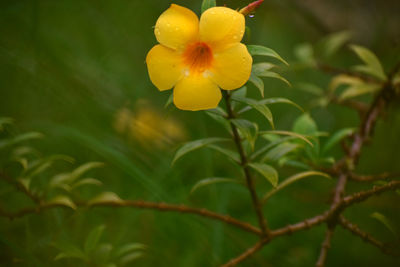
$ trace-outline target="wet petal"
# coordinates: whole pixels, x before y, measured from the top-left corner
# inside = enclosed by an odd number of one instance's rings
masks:
[[[213,68],[210,70],[212,74],[211,79],[221,88],[226,90],[230,90],[238,88],[242,86],[247,82],[249,78],[251,73],[252,63],[252,58],[244,44],[238,43],[225,50],[214,54],[214,61]]]
[[[202,15],[200,21],[199,29],[201,42],[202,41],[209,43],[216,50],[228,47],[232,44],[240,42],[243,36],[245,29],[245,19],[243,15],[236,11],[232,9],[224,7],[214,7],[206,10]]]
[[[171,89],[179,80],[182,76],[183,71],[182,60],[181,55],[176,51],[161,45],[156,45],[151,49],[147,55],[146,60],[149,75],[152,82],[160,91]]]
[[[220,100],[222,96],[220,90],[216,84],[202,74],[194,74],[186,77],[181,80],[177,84],[174,89],[174,103],[177,108],[184,110],[193,110],[191,111],[210,109],[217,107]]]
[[[156,23],[155,30],[155,35],[159,43],[173,49],[183,49],[186,44],[192,42],[198,38],[198,28],[199,22],[198,18],[196,14],[190,10],[184,7],[178,5],[172,4],[169,9],[162,13],[158,19]]]

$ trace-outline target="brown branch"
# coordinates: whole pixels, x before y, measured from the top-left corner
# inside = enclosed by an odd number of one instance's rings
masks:
[[[363,191],[347,196],[343,199],[341,206],[344,206],[341,208],[347,207],[355,203],[361,202],[366,200],[367,199],[372,196],[377,195],[386,191],[396,190],[396,189],[400,188],[400,181],[392,181],[387,184],[382,186],[376,186],[372,189],[371,190]]]
[[[244,260],[250,257],[251,256],[259,250],[267,243],[269,242],[269,239],[268,238],[264,238],[259,241],[253,246],[248,249],[244,252],[238,256],[232,259],[228,262],[227,263],[222,265],[221,267],[230,267],[235,266]]]
[[[24,186],[16,180],[11,178],[5,173],[0,171],[0,178],[16,188],[16,189],[24,194],[34,202],[34,203],[39,204],[40,204],[41,201],[39,197],[31,192]]]
[[[383,253],[387,254],[391,254],[390,253],[384,244],[380,241],[374,238],[369,234],[365,232],[364,232],[356,225],[352,223],[346,219],[342,216],[340,216],[339,219],[339,223],[343,228],[348,230],[355,235],[360,237],[363,241],[371,244],[375,246],[380,249]]]
[[[322,244],[320,254],[317,262],[315,266],[317,267],[321,267],[325,266],[325,262],[327,257],[328,250],[330,249],[331,245],[331,241],[334,231],[334,227],[332,228],[328,228],[327,232],[326,230],[325,238]]]
[[[220,214],[210,211],[206,209],[202,209],[194,208],[183,205],[178,205],[163,203],[159,203],[143,201],[137,200],[139,201],[120,200],[122,201],[113,201],[97,203],[92,205],[88,203],[75,203],[79,207],[126,207],[132,207],[142,209],[150,209],[162,211],[172,211],[177,212],[197,215],[203,217],[209,218],[229,224],[237,227],[254,234],[261,235],[261,230],[255,227],[248,223],[240,221],[230,216]],[[18,211],[14,213],[4,211],[0,209],[0,216],[6,217],[12,219],[19,218],[29,214],[38,213],[51,208],[60,207],[67,207],[59,204],[48,204],[44,203],[34,207],[25,208]]]
[[[254,182],[250,170],[248,166],[248,159],[243,147],[237,127],[230,121],[229,121],[233,134],[233,138],[240,156],[241,161],[241,165],[244,172],[248,188],[251,195],[252,202],[257,215],[258,221],[263,235],[268,235],[269,231],[266,220],[264,217],[262,210],[262,206],[255,189]],[[232,119],[236,117],[234,113],[231,104],[231,96],[229,91],[224,91],[224,96],[228,115],[228,119]]]
[[[352,180],[360,182],[370,182],[379,180],[383,180],[387,179],[400,177],[400,173],[395,173],[385,172],[380,174],[374,175],[362,175],[354,173],[349,173],[350,177],[348,177]]]

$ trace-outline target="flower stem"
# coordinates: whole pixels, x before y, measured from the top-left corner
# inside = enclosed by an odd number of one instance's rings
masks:
[[[236,117],[233,110],[231,103],[231,96],[229,91],[224,91],[224,99],[225,99],[228,116],[228,118],[232,132],[233,136],[233,141],[235,142],[237,150],[240,156],[241,164],[246,180],[247,186],[249,190],[254,208],[256,212],[260,228],[263,236],[269,236],[270,232],[263,214],[262,210],[262,206],[256,192],[252,175],[248,166],[248,159],[243,147],[239,133],[237,128],[230,120]]]

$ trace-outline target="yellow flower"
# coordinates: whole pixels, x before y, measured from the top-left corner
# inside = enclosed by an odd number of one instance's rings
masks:
[[[184,7],[173,4],[156,20],[155,35],[160,44],[153,47],[149,52],[146,59],[149,75],[152,82],[160,91],[168,90],[174,87],[173,98],[175,106],[183,110],[199,110],[216,108],[222,96],[220,89],[229,90],[237,89],[246,83],[251,73],[252,59],[245,45],[240,42],[243,36],[245,28],[245,17],[237,11],[224,7],[214,7],[205,11],[199,20],[195,13]]]

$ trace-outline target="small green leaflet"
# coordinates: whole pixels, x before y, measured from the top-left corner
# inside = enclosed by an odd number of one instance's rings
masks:
[[[340,100],[343,100],[354,97],[369,93],[373,93],[381,89],[381,86],[377,84],[370,84],[364,83],[362,84],[356,85],[348,87],[339,97]]]
[[[211,178],[206,178],[201,180],[195,184],[192,188],[190,193],[192,194],[193,193],[200,188],[206,186],[218,183],[233,183],[237,184],[241,183],[241,182],[235,179],[227,178],[213,177],[209,177]]]
[[[399,237],[394,225],[392,221],[390,221],[387,217],[382,214],[378,212],[375,212],[370,215],[370,216],[375,219],[382,223],[386,228],[396,236]]]
[[[386,82],[387,78],[387,77],[378,58],[377,58],[375,54],[368,49],[364,47],[355,45],[351,45],[350,47],[366,65],[363,65],[355,66],[355,69],[361,72],[363,72],[367,74],[372,75]]]
[[[215,7],[216,5],[216,0],[203,0],[201,7],[201,13],[202,13],[208,9],[212,7]]]
[[[224,142],[231,141],[230,139],[224,138],[216,138],[212,137],[214,138],[209,138],[201,139],[189,142],[180,147],[175,154],[174,158],[171,164],[172,165],[180,158],[186,154],[190,152],[203,147],[210,144],[218,142]]]
[[[43,138],[44,136],[44,135],[38,132],[29,132],[27,133],[21,134],[12,138],[0,141],[0,150],[14,145],[18,143],[27,141],[29,140]]]
[[[248,165],[259,173],[265,178],[275,187],[277,187],[278,181],[278,174],[276,170],[271,166],[263,163],[250,163]]]
[[[307,135],[312,135],[318,132],[317,126],[315,122],[308,113],[305,113],[299,117],[295,122],[293,127],[293,131],[300,134]]]
[[[300,145],[287,142],[278,145],[270,150],[266,154],[261,160],[263,162],[270,161],[277,161],[283,158],[284,156],[300,147]]]
[[[326,153],[328,151],[338,143],[344,138],[355,132],[356,129],[354,128],[344,128],[346,129],[342,129],[334,133],[327,141],[324,146],[322,150],[322,153]]]
[[[260,131],[259,135],[268,134],[274,134],[281,135],[292,136],[300,139],[304,141],[310,145],[312,148],[313,144],[306,136],[293,132],[287,131],[276,130],[274,131]]]
[[[46,205],[55,205],[68,207],[75,210],[77,208],[74,202],[68,197],[63,195],[59,195],[50,200],[51,201],[46,202]]]
[[[292,101],[288,99],[284,98],[282,98],[276,97],[278,98],[273,98],[263,99],[259,101],[259,103],[264,105],[275,104],[280,103],[289,104],[297,108],[301,111],[304,112],[304,110],[298,105]],[[238,114],[241,114],[249,110],[251,110],[252,107],[250,106],[246,106],[248,107],[245,107],[238,112]]]
[[[252,72],[251,73],[249,80],[252,83],[257,87],[262,97],[264,97],[264,83],[262,79],[257,76]]]
[[[349,41],[351,37],[351,33],[347,31],[340,31],[342,32],[337,32],[329,35],[322,39],[317,46],[320,48],[322,55],[327,58],[331,56],[341,48],[345,43]]]
[[[91,205],[98,205],[112,203],[118,204],[119,203],[123,203],[123,201],[116,193],[112,192],[103,192],[89,201],[88,204]]]
[[[256,123],[243,119],[233,119],[231,120],[230,120],[238,129],[241,135],[241,137],[245,138],[249,143],[253,151],[254,149],[255,142],[258,134],[258,126]]]
[[[235,162],[238,163],[240,163],[240,159],[238,153],[234,151],[220,147],[220,146],[214,144],[210,144],[206,146],[208,147],[206,148],[210,148],[215,150],[227,156]]]
[[[297,181],[303,179],[307,177],[314,176],[320,176],[328,178],[330,178],[330,176],[325,173],[316,171],[306,171],[293,175],[286,179],[275,188],[271,190],[264,195],[262,199],[263,202],[267,201],[270,197],[279,191]]]
[[[255,109],[263,115],[269,122],[272,128],[274,128],[274,124],[272,112],[270,110],[265,104],[263,104],[259,101],[253,100],[255,99],[240,97],[232,97],[232,99],[238,102],[241,102],[250,106]]]
[[[289,65],[279,54],[270,48],[258,45],[247,45],[248,50],[251,55],[254,56],[264,56],[271,57],[277,59],[283,63],[287,65]]]
[[[303,43],[298,45],[297,45],[294,50],[294,53],[297,59],[302,63],[308,65],[313,65],[315,62],[314,53],[314,49],[312,45],[308,43]]]
[[[86,239],[84,246],[84,252],[87,254],[91,252],[96,249],[97,246],[101,236],[105,228],[105,226],[104,225],[100,225],[92,230],[90,232]]]

